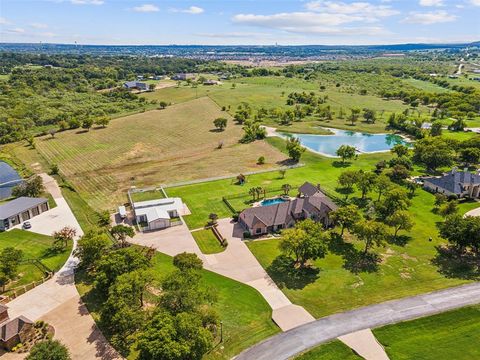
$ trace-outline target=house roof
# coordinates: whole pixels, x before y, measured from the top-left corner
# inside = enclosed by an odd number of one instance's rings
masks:
[[[21,332],[25,324],[33,324],[33,322],[24,316],[21,316],[11,320],[7,320],[0,324],[0,340],[7,341]]]
[[[3,205],[0,205],[0,219],[5,219],[18,214],[33,207],[37,206],[44,203],[48,201],[46,198],[19,197]]]
[[[480,185],[480,175],[474,174],[467,171],[460,171],[452,170],[451,172],[446,174],[441,177],[435,177],[424,179],[427,181],[438,187],[446,190],[452,193],[459,195],[463,193],[463,187],[466,185]]]
[[[148,86],[146,84],[146,83],[135,81],[127,81],[129,82],[125,82],[124,85],[125,86],[128,88],[140,88]]]
[[[4,305],[0,304],[0,314],[2,314],[8,311],[8,307]]]
[[[175,210],[179,211],[182,209],[183,205],[181,198],[165,198],[161,199],[158,199],[139,202],[134,202],[133,207],[135,211],[135,215],[138,216],[145,215],[147,218],[147,222],[151,222],[160,219],[170,219],[168,212]]]
[[[267,226],[274,226],[289,223],[293,218],[301,215],[304,210],[310,213],[316,211],[322,215],[326,215],[331,211],[337,209],[337,205],[316,187],[310,183],[306,183],[302,186],[304,190],[298,189],[303,195],[306,192],[311,195],[303,198],[296,198],[292,200],[272,205],[255,207],[249,208],[241,212],[239,216],[247,226],[251,228],[259,220]]]
[[[309,182],[305,182],[299,189],[299,192],[305,196],[312,196],[318,193],[319,191],[319,189],[314,185]]]

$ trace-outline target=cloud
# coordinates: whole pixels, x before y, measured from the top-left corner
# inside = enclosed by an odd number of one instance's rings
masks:
[[[204,9],[200,7],[196,6],[190,6],[189,8],[185,9],[178,9],[174,8],[170,9],[170,11],[175,12],[185,13],[197,15],[198,14],[200,14],[204,12]]]
[[[470,3],[475,6],[480,6],[480,0],[470,0]]]
[[[427,7],[437,6],[436,7],[444,6],[443,0],[420,0],[419,4],[422,6]]]
[[[29,23],[30,27],[38,29],[44,29],[48,28],[48,25],[43,23]]]
[[[21,34],[25,33],[25,29],[17,27],[15,28],[7,29],[6,31],[7,33],[16,34]]]
[[[71,0],[71,3],[75,5],[100,5],[104,4],[104,0]]]
[[[226,39],[233,38],[267,38],[265,37],[272,38],[271,34],[254,32],[229,32],[225,33],[198,33],[193,35],[200,37],[215,38],[223,39],[226,38]]]
[[[0,25],[11,25],[11,22],[6,19],[7,18],[1,17],[0,18]]]
[[[349,3],[334,1],[314,1],[308,2],[305,6],[307,10],[317,12],[324,12],[332,14],[345,14],[356,15],[375,18],[380,17],[386,17],[398,14],[399,12],[388,5],[374,5],[367,2],[355,2]]]
[[[428,25],[439,23],[443,23],[455,21],[457,18],[457,16],[449,13],[447,11],[439,10],[440,11],[424,12],[426,13],[418,12],[410,12],[409,15],[402,21],[405,23],[419,24]]]
[[[133,11],[146,13],[153,12],[158,12],[159,10],[159,9],[156,5],[150,4],[142,4],[144,5],[138,6],[133,8]]]

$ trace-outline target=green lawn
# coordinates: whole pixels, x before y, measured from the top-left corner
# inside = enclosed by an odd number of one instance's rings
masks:
[[[204,360],[212,360],[229,359],[246,348],[258,342],[279,332],[279,328],[271,321],[271,309],[261,295],[253,288],[217,274],[204,270],[202,271],[204,283],[217,290],[218,300],[214,306],[218,312],[223,323],[224,343],[218,344]],[[99,319],[98,309],[99,305],[98,300],[94,293],[90,293],[92,286],[87,282],[82,274],[77,274],[77,287],[88,308],[95,320]],[[174,269],[172,258],[158,252],[154,258],[154,273],[159,281]],[[134,351],[128,359],[136,359]]]
[[[335,340],[333,341],[322,345],[315,348],[296,357],[295,356],[295,360],[359,360],[364,359],[357,355],[346,345],[339,340]]]
[[[434,360],[447,360],[451,359],[460,360],[480,359],[480,306],[473,306],[398,324],[386,326],[373,331],[376,337],[385,348],[387,353],[391,360],[407,360],[411,359]]]
[[[17,229],[11,231],[0,233],[0,250],[10,246],[23,251],[23,260],[35,259],[39,261],[51,270],[56,271],[61,268],[69,256],[71,249],[71,243],[67,249],[59,253],[54,253],[50,251],[53,241],[52,237]],[[40,280],[44,276],[43,269],[33,264],[24,264],[19,267],[19,279],[10,285],[7,289],[16,287]]]
[[[204,229],[192,232],[192,236],[193,236],[201,251],[205,254],[209,254],[220,253],[226,249],[221,245],[219,241],[215,236],[211,229]]]
[[[129,195],[131,195],[132,201],[137,202],[152,200],[161,199],[165,197],[162,191],[158,190],[148,190],[150,191],[137,192],[133,192]]]

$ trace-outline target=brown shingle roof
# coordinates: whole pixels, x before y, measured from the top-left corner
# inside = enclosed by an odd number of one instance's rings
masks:
[[[22,315],[12,320],[8,320],[1,324],[0,325],[0,340],[7,341],[21,332],[25,324],[32,324],[34,323]]]
[[[299,189],[299,192],[305,196],[309,196],[307,197],[313,196],[320,190],[314,185],[309,182],[305,182]]]

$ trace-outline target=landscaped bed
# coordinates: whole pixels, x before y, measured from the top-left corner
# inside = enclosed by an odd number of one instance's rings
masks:
[[[204,230],[192,231],[192,235],[203,254],[209,254],[220,253],[226,249],[221,245],[219,241],[211,229],[202,229]]]

